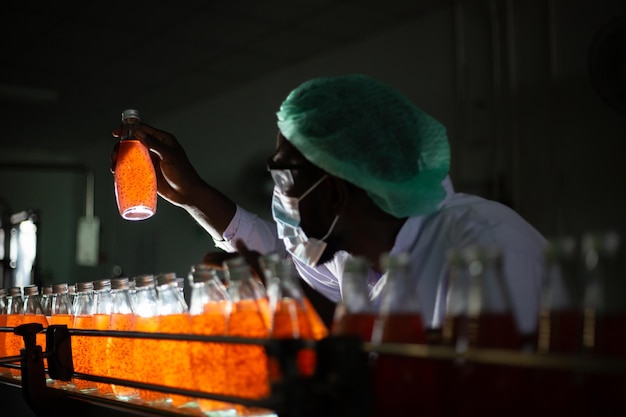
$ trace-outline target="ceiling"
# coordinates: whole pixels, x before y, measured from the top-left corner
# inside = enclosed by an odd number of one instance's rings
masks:
[[[435,7],[440,7],[449,2],[438,0],[125,0],[84,0],[78,1],[4,0],[1,9],[0,41],[2,48],[0,71],[0,119],[3,131],[0,135],[0,149],[40,146],[58,149],[75,145],[84,126],[99,126],[102,116],[123,105],[135,106],[152,115],[235,89],[258,78],[402,24]],[[110,129],[110,119],[106,119],[103,128]]]

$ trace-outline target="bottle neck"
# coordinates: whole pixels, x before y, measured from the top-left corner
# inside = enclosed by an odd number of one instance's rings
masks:
[[[132,140],[136,139],[135,133],[136,129],[139,125],[139,119],[134,117],[130,117],[123,120],[123,126],[122,133],[119,140]]]

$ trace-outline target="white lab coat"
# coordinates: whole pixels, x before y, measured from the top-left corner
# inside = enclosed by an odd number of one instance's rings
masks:
[[[507,283],[519,329],[526,333],[535,331],[539,308],[545,239],[524,219],[505,205],[476,196],[454,192],[450,179],[446,178],[443,182],[447,195],[435,213],[408,218],[398,234],[390,254],[408,252],[411,256],[411,273],[417,287],[423,319],[430,326],[436,327],[441,323],[444,305],[438,301],[437,290],[441,281],[447,275],[446,255],[449,248],[461,248],[473,245],[498,246],[503,256],[503,273]],[[241,238],[251,249],[264,253],[275,251],[286,253],[281,240],[277,238],[275,225],[239,207],[234,217],[224,234],[224,240],[215,242],[216,246],[227,251],[235,251],[234,242]],[[341,301],[343,267],[349,254],[343,251],[336,254],[333,260],[323,265],[312,268],[296,260],[296,266],[302,278],[313,288],[334,302]],[[387,278],[370,270],[368,281],[370,297],[378,304]]]

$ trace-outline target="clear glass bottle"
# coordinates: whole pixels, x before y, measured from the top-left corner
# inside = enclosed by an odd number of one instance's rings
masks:
[[[132,109],[126,109],[122,114],[123,131],[120,139],[114,177],[116,198],[120,214],[125,220],[144,220],[155,214],[157,202],[157,187],[156,176],[149,150],[135,137],[135,129],[140,124],[139,111]]]
[[[7,305],[7,327],[16,327],[24,323],[24,305],[21,287],[16,286],[8,288]],[[23,338],[12,333],[6,333],[5,348],[6,346],[6,355],[11,356],[20,355],[20,351],[24,346]],[[21,371],[18,369],[10,369],[11,376],[16,379],[21,379]]]
[[[438,415],[439,400],[437,396],[436,363],[408,357],[380,354],[376,360],[374,373],[375,405],[378,415],[387,415],[392,410],[401,410],[408,415]],[[423,344],[427,343],[427,336],[421,313],[416,284],[411,275],[411,262],[408,253],[401,253],[396,255],[384,254],[380,259],[381,268],[385,273],[386,282],[383,291],[379,315],[374,325],[372,336],[372,343],[402,343]]]
[[[366,258],[359,256],[354,256],[346,260],[342,277],[341,287],[342,300],[338,303],[334,313],[333,322],[331,329],[332,335],[351,335],[359,337],[361,340],[369,342],[371,340],[374,324],[378,314],[378,310],[370,299],[367,283],[369,264]]]
[[[569,236],[549,239],[544,250],[544,277],[541,296],[538,332],[538,351],[544,353],[551,353],[574,354],[580,353],[582,347],[583,309],[584,283],[580,268],[580,255],[576,238]]]
[[[134,278],[135,284],[135,317],[134,330],[139,332],[154,333],[160,332],[161,317],[159,313],[158,297],[154,274],[144,274]],[[164,370],[159,366],[154,365],[161,363],[161,354],[162,341],[157,339],[138,338],[134,339],[133,358],[135,371],[132,379],[146,383],[161,383],[164,379]],[[139,393],[142,401],[148,404],[156,406],[164,406],[171,405],[171,399],[169,395],[158,391],[139,389]]]
[[[511,302],[511,297],[502,266],[502,253],[499,247],[491,246],[471,246],[463,249],[463,256],[470,275],[470,282],[468,298],[468,314],[467,337],[468,349],[503,349],[515,351],[526,349],[525,339],[520,332]],[[529,386],[532,371],[523,368],[495,366],[469,362],[464,364],[457,380],[457,395],[454,403],[458,410],[472,414],[483,415],[502,415],[513,406],[520,412],[530,403],[524,400],[524,387]]]
[[[270,332],[270,336],[274,338],[289,338],[315,340],[312,325],[308,316],[308,310],[303,292],[298,280],[293,262],[291,258],[275,260],[273,270],[273,275],[269,275],[266,283],[271,315],[272,316]],[[298,352],[297,360],[300,373],[305,376],[311,376],[315,370],[316,355],[314,349],[303,349]],[[281,374],[277,361],[271,358],[270,363],[270,379],[279,381]]]
[[[45,329],[48,325],[47,319],[43,312],[43,310],[40,299],[39,288],[35,285],[24,286],[24,323],[40,323]],[[45,351],[46,341],[45,331],[36,335],[36,343],[41,346],[43,351]]]
[[[580,354],[582,347],[584,281],[581,272],[581,260],[578,242],[573,235],[548,238],[544,251],[544,272],[540,300],[540,308],[538,325],[537,352],[542,355],[552,353],[570,355]],[[534,381],[529,387],[533,395],[534,410],[542,410],[544,415],[565,415],[572,416],[589,415],[583,411],[586,406],[587,396],[581,382],[581,378],[574,377],[570,370],[550,369],[541,370],[537,369]]]
[[[441,340],[442,344],[454,347],[457,351],[462,352],[466,351],[468,347],[468,309],[470,278],[468,266],[464,258],[460,249],[450,249],[447,254],[447,259],[448,273],[439,290],[444,298],[443,304],[444,314],[441,336]]]
[[[212,336],[223,336],[227,334],[227,324],[231,309],[231,300],[226,288],[218,277],[214,268],[204,264],[192,265],[188,278],[190,282],[191,296],[189,307],[193,334]],[[222,343],[200,342],[190,343],[192,375],[197,390],[218,394],[226,394],[229,376],[224,365],[226,358],[226,345]],[[231,404],[209,399],[199,399],[198,404],[202,412],[209,415],[219,410],[235,410]]]
[[[0,327],[5,327],[7,324],[7,292],[5,288],[0,288]],[[7,356],[6,351],[6,337],[7,333],[3,332],[0,332],[0,357]],[[10,373],[8,368],[0,367],[0,376],[10,374]]]
[[[623,259],[621,255],[621,237],[617,232],[611,231],[604,233],[585,233],[581,239],[581,247],[585,270],[586,285],[584,299],[584,321],[583,342],[585,351],[597,355],[621,357],[626,357],[626,337],[623,330],[626,326],[626,283]]]
[[[94,330],[94,315],[95,311],[94,294],[94,285],[92,281],[86,281],[76,283],[76,293],[74,301],[73,310],[74,318],[73,327],[77,329]],[[94,354],[96,351],[97,338],[90,336],[83,336],[77,335],[72,337],[72,351],[74,367],[74,371],[78,373],[94,374],[94,362],[99,359]],[[91,393],[97,391],[97,386],[95,382],[90,381],[74,377],[72,381],[77,390],[87,393]]]
[[[72,300],[70,298],[68,283],[56,283],[51,286],[53,292],[51,306],[51,314],[49,322],[52,325],[64,325],[70,328],[74,328],[74,320]],[[76,389],[72,381],[50,380],[49,379],[48,384],[53,387],[63,389],[68,389],[72,390]]]
[[[268,296],[271,294],[278,295],[286,302],[292,299],[302,316],[302,326],[311,328],[310,330],[304,329],[300,332],[302,337],[319,340],[329,335],[329,330],[303,291],[298,275],[291,258],[283,258],[276,252],[260,256],[259,261],[263,268],[265,277]],[[275,318],[277,309],[272,309],[273,321]],[[273,328],[272,332],[275,333],[275,322],[272,323]],[[271,289],[269,288],[272,283],[276,285]],[[303,336],[301,332],[305,332],[306,336]],[[274,308],[278,305],[275,301]],[[273,303],[270,296],[270,303]],[[277,296],[275,300],[280,299]]]
[[[53,293],[52,285],[42,286],[40,299],[42,307],[43,312],[49,321],[51,314],[52,301]]]
[[[111,313],[109,323],[109,330],[118,331],[132,331],[134,327],[135,316],[130,294],[129,289],[129,280],[127,277],[111,278]],[[106,352],[107,376],[115,378],[126,379],[131,379],[134,372],[133,349],[134,343],[134,339],[130,338],[114,337],[108,337],[106,343]],[[121,385],[112,385],[111,388],[115,396],[118,400],[131,401],[139,398],[139,392],[134,388]]]
[[[191,334],[191,319],[188,312],[188,307],[180,290],[176,273],[170,272],[156,275],[157,292],[158,296],[157,300],[160,318],[160,332],[166,333]],[[160,362],[153,365],[161,367],[164,371],[162,383],[167,386],[194,390],[195,386],[191,377],[190,346],[189,341],[179,340],[165,340],[160,342]],[[199,405],[194,398],[180,395],[172,394],[170,397],[175,407],[196,407]]]
[[[111,279],[101,279],[93,282],[93,301],[94,305],[93,324],[93,329],[98,330],[108,330],[112,308],[111,289]],[[92,355],[94,359],[92,362],[93,374],[100,376],[107,376],[106,345],[107,337],[93,336],[92,338]],[[110,396],[113,395],[112,388],[110,384],[95,382],[100,395]]]
[[[73,307],[76,296],[77,288],[77,284],[73,283],[75,284],[68,284],[68,296],[71,304]]]
[[[228,289],[232,302],[232,310],[229,317],[228,330],[228,336],[258,338],[269,338],[269,329],[270,317],[268,299],[263,287],[253,277],[245,258],[238,256],[224,262],[229,284]],[[269,394],[268,364],[266,352],[262,346],[254,345],[229,344],[227,348],[226,361],[226,371],[230,377],[227,394],[250,398],[262,398]]]
[[[52,285],[53,293],[51,307],[51,313],[50,324],[64,324],[71,328],[73,325],[73,307],[69,292],[69,287],[67,283],[57,283]]]
[[[611,230],[603,232],[586,232],[581,239],[581,245],[586,283],[584,302],[583,348],[585,355],[601,358],[626,359],[626,280],[626,269],[624,261],[624,248],[622,244],[622,236],[616,231]],[[588,396],[591,408],[599,415],[626,415],[626,403],[623,398],[626,391],[626,378],[623,373],[592,373],[585,376],[584,393]]]

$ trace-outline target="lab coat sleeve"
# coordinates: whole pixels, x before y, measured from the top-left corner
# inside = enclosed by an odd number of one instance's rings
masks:
[[[282,242],[277,235],[275,223],[261,219],[258,215],[251,213],[242,208],[237,206],[236,212],[223,234],[223,240],[214,240],[216,247],[228,252],[236,252],[235,242],[240,239],[246,244],[249,249],[264,254],[275,252],[285,255],[286,252]]]

